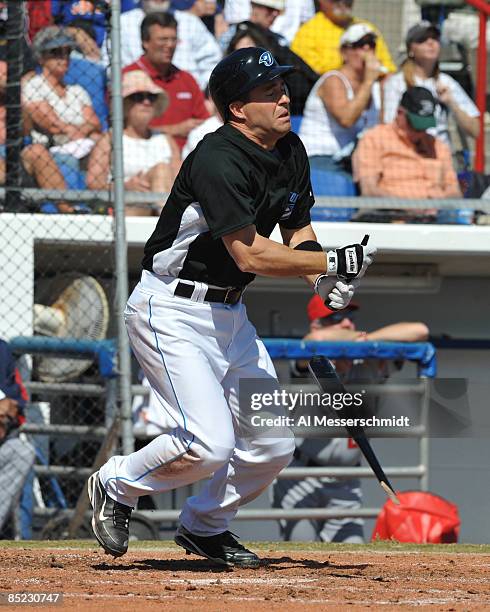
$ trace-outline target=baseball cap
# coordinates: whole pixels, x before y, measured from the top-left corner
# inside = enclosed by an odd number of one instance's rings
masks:
[[[256,4],[281,11],[285,11],[285,0],[250,0],[253,2],[252,3]]]
[[[122,97],[125,98],[135,93],[143,92],[147,92],[158,95],[158,99],[156,105],[156,113],[159,117],[166,110],[169,104],[169,98],[167,92],[155,84],[149,75],[143,71],[137,70],[124,73],[122,77]]]
[[[431,92],[427,89],[423,87],[411,87],[406,90],[401,99],[400,106],[406,110],[408,120],[413,129],[419,131],[423,131],[436,126],[435,112],[436,106],[436,102]]]
[[[355,23],[347,28],[344,32],[340,39],[340,47],[351,45],[356,43],[366,36],[369,35],[373,36],[377,39],[377,34],[368,24],[364,23]]]
[[[408,49],[412,43],[423,42],[426,37],[428,33],[435,34],[440,39],[440,29],[427,20],[424,20],[412,26],[407,32],[405,40]]]
[[[349,304],[346,308],[340,311],[328,308],[324,303],[322,299],[319,295],[315,294],[310,300],[307,306],[307,315],[310,322],[315,321],[313,320],[329,317],[335,314],[345,313],[346,312],[356,310],[359,308],[358,304],[351,302]]]

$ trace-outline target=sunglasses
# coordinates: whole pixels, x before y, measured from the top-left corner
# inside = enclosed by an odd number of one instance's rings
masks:
[[[127,97],[133,102],[136,103],[142,103],[147,100],[152,104],[156,102],[158,98],[158,94],[147,92],[136,92]]]
[[[428,40],[431,39],[439,42],[441,36],[434,32],[428,32],[426,33],[420,34],[420,35],[412,40],[413,43],[420,44],[424,43]]]
[[[52,58],[69,58],[71,53],[71,49],[68,47],[61,47],[53,49],[45,51],[45,55]]]
[[[350,48],[355,49],[361,49],[365,47],[365,46],[369,46],[370,49],[375,49],[377,40],[374,36],[369,35],[362,38],[358,41],[349,45]]]
[[[319,319],[321,326],[328,326],[334,324],[339,323],[346,318],[353,321],[355,316],[353,311],[342,311],[337,313],[333,313],[330,315]]]

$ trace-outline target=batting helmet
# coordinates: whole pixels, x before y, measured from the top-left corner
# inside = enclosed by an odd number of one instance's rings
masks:
[[[221,60],[212,71],[209,82],[209,88],[210,94],[221,116],[226,120],[229,113],[229,104],[235,100],[239,100],[247,93],[256,87],[294,70],[294,66],[280,66],[269,51],[260,47],[250,47],[237,50]]]

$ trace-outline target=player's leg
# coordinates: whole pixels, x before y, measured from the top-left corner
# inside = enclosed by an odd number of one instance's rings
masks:
[[[89,482],[89,492],[94,510],[94,531],[102,545],[112,554],[124,554],[127,548],[127,526],[131,509],[139,496],[169,490],[197,481],[218,470],[230,458],[235,440],[230,413],[220,381],[226,369],[222,349],[216,341],[216,317],[212,315],[208,306],[179,298],[165,298],[150,295],[137,289],[130,298],[126,315],[127,327],[133,349],[162,408],[179,425],[172,432],[160,435],[143,448],[127,456],[113,456]],[[106,521],[104,516],[99,517],[102,506],[110,521]],[[233,324],[225,320],[222,325]]]
[[[290,461],[294,448],[293,436],[289,429],[277,427],[265,433],[248,431],[244,435],[242,427],[238,433],[238,423],[244,415],[239,404],[239,387],[240,379],[264,379],[269,387],[271,382],[277,385],[276,373],[271,360],[262,342],[257,338],[255,330],[246,317],[245,308],[241,305],[236,308],[237,325],[229,355],[231,367],[223,381],[223,385],[234,420],[236,435],[236,448],[228,464],[223,466],[203,488],[198,495],[187,500],[181,515],[181,523],[188,530],[194,534],[206,536],[225,532],[240,506],[254,499],[269,486],[276,476]],[[280,407],[271,409],[278,414],[285,414],[284,410]]]

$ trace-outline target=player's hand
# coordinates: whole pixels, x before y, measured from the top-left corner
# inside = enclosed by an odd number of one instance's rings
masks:
[[[329,276],[336,275],[339,280],[346,281],[350,281],[354,279],[363,277],[369,265],[373,263],[377,248],[371,245],[353,244],[330,251],[328,251],[327,256],[328,267],[327,272]]]
[[[343,281],[338,280],[332,290],[328,295],[324,305],[333,310],[342,310],[348,306],[354,294],[355,288],[353,284],[344,283]]]

